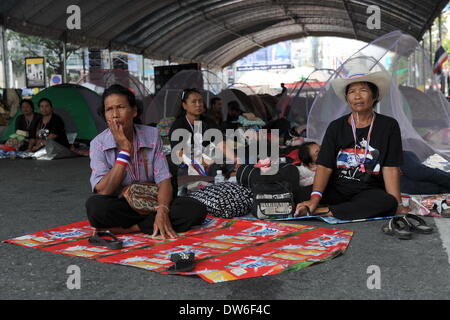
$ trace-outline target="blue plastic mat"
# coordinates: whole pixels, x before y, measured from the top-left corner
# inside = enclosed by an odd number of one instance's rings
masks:
[[[302,217],[298,217],[279,219],[270,219],[270,221],[291,221],[295,220],[314,219],[319,219],[329,224],[336,224],[351,223],[360,222],[371,221],[384,220],[393,218],[393,216],[379,217],[362,219],[352,220],[343,220],[333,217],[311,216],[300,216]],[[257,219],[256,217],[250,216],[244,216],[243,219]]]

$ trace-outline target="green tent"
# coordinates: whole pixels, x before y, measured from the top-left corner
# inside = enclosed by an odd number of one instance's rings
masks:
[[[84,140],[91,140],[99,133],[106,129],[106,124],[102,118],[97,114],[97,109],[101,104],[101,97],[95,92],[82,86],[67,84],[54,86],[45,89],[31,99],[35,105],[35,111],[39,113],[39,108],[38,103],[41,98],[47,98],[51,100],[53,105],[53,111],[60,116],[64,121],[67,133],[77,133],[77,139]],[[10,135],[15,132],[15,120],[17,116],[21,114],[20,109],[6,127],[0,140],[7,140]]]

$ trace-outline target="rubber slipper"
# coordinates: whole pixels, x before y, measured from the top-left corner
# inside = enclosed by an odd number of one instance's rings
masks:
[[[403,216],[399,216],[391,219],[387,224],[383,225],[382,230],[385,234],[393,236],[396,236],[400,239],[404,240],[408,240],[412,238],[412,233],[411,233],[409,225],[403,220]]]
[[[170,273],[188,272],[192,271],[195,267],[195,253],[191,252],[187,253],[188,252],[179,252],[181,253],[176,253],[171,255],[170,258],[172,262],[176,262],[171,266],[166,270]]]
[[[433,228],[427,225],[425,221],[421,218],[416,215],[412,214],[405,214],[407,215],[403,216],[403,220],[409,227],[412,231],[419,233],[425,234],[429,234],[433,232]],[[417,225],[415,221],[419,223]]]
[[[88,239],[88,242],[93,245],[99,246],[103,246],[113,250],[118,250],[123,248],[123,242],[119,239],[112,233],[108,231],[97,231],[95,234]],[[112,239],[106,239],[102,237],[108,237]]]

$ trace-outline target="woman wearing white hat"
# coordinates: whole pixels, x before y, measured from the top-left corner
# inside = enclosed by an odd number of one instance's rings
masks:
[[[377,102],[388,94],[390,82],[390,76],[385,72],[370,72],[359,67],[350,71],[348,77],[340,79],[334,79],[331,84],[337,96],[348,104],[352,112],[331,122],[326,131],[317,161],[317,168],[310,199],[298,204],[295,215],[320,215],[333,216],[340,219],[350,220],[393,215],[397,212],[403,212],[408,211],[401,206],[401,202],[399,176],[399,167],[402,163],[402,149],[400,129],[395,119],[374,112],[374,108]],[[320,203],[327,206],[318,207]]]

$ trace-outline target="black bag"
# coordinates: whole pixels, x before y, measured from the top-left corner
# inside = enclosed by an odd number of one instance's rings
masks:
[[[253,201],[252,214],[259,219],[284,219],[293,217],[295,209],[295,205],[289,182],[275,181],[273,182],[258,183],[252,184],[251,189],[253,193]]]
[[[299,185],[300,178],[298,169],[295,165],[289,164],[280,164],[279,169],[277,173],[273,175],[266,175],[262,174],[260,169],[253,166],[253,165],[249,164],[240,166],[236,174],[236,179],[239,184],[245,187],[249,187],[256,183],[262,183],[280,181],[285,181],[289,182],[290,186]]]
[[[261,174],[261,170],[251,165],[244,165],[239,168],[236,175],[237,181],[240,185],[245,186],[250,188],[253,194],[253,199],[252,214],[259,219],[283,219],[292,217],[295,210],[295,195],[296,191],[295,186],[299,187],[299,171],[293,164],[280,164],[278,173],[274,175],[265,175]]]

